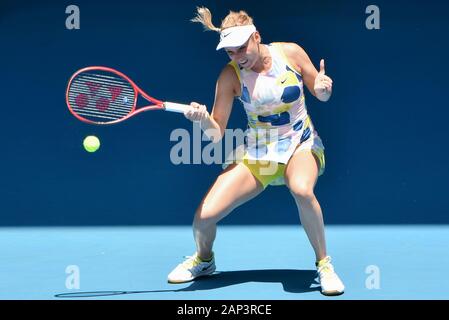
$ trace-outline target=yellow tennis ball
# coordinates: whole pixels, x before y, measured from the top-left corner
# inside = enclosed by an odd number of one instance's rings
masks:
[[[86,151],[90,152],[94,152],[98,150],[100,146],[100,143],[99,139],[95,136],[88,136],[84,139],[83,144],[83,145]]]

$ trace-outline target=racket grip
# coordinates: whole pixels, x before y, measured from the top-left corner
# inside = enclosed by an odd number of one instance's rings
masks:
[[[173,112],[184,113],[184,111],[185,111],[192,108],[190,105],[184,104],[175,103],[169,102],[164,102],[164,104],[163,105],[166,111]]]

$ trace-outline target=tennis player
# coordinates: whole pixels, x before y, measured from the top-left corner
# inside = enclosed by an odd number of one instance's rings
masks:
[[[224,49],[231,60],[223,69],[217,81],[214,105],[210,115],[205,105],[192,102],[193,110],[184,114],[189,120],[199,122],[202,129],[216,143],[223,137],[235,97],[241,101],[248,117],[248,128],[245,142],[225,163],[225,168],[210,188],[196,210],[193,227],[197,251],[174,269],[168,276],[169,283],[184,283],[202,276],[210,275],[216,270],[213,246],[218,222],[237,207],[260,194],[269,185],[287,185],[299,209],[301,223],[315,252],[317,272],[323,295],[338,295],[344,293],[344,285],[336,273],[326,250],[326,246],[323,217],[320,205],[314,193],[314,186],[325,168],[324,146],[307,112],[304,93],[304,84],[314,97],[324,102],[328,101],[332,92],[332,79],[325,74],[324,60],[320,60],[320,72],[315,68],[305,51],[296,43],[279,43],[263,44],[251,17],[244,11],[228,13],[219,29],[213,25],[211,12],[206,8],[197,8],[196,17],[191,21],[201,23],[205,29],[220,33],[220,41],[216,49]]]

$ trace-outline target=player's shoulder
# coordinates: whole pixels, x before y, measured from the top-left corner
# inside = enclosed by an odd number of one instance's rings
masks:
[[[234,63],[230,62],[228,63],[223,67],[222,72],[223,73],[230,73],[234,72],[235,74],[235,66],[237,66],[232,64]]]
[[[277,42],[276,44],[283,50],[284,54],[288,57],[293,57],[303,52],[303,51],[302,47],[298,44],[293,42]]]
[[[236,65],[231,64],[233,63],[229,63],[225,65],[222,70],[220,76],[221,79],[225,79],[229,81],[239,81],[239,76],[238,71],[239,73],[238,66]]]
[[[223,90],[230,92],[232,92],[235,96],[240,90],[240,75],[236,72],[239,72],[230,64],[226,64],[228,65],[224,66],[219,76],[218,81],[218,90],[222,91]]]

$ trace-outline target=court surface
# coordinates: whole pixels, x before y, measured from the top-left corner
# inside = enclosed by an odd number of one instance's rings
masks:
[[[78,227],[0,228],[0,299],[156,299],[160,300],[233,299],[272,299],[276,300],[343,299],[449,299],[449,279],[447,275],[449,239],[449,226],[326,226],[326,233],[329,251],[337,271],[345,283],[346,291],[345,295],[330,298],[321,295],[315,280],[314,255],[303,229],[299,226],[219,226],[215,248],[217,272],[214,276],[190,283],[175,285],[166,283],[167,273],[182,260],[184,255],[191,255],[194,251],[193,235],[190,226],[180,227],[154,226],[150,227]],[[80,288],[71,288],[78,283]]]

